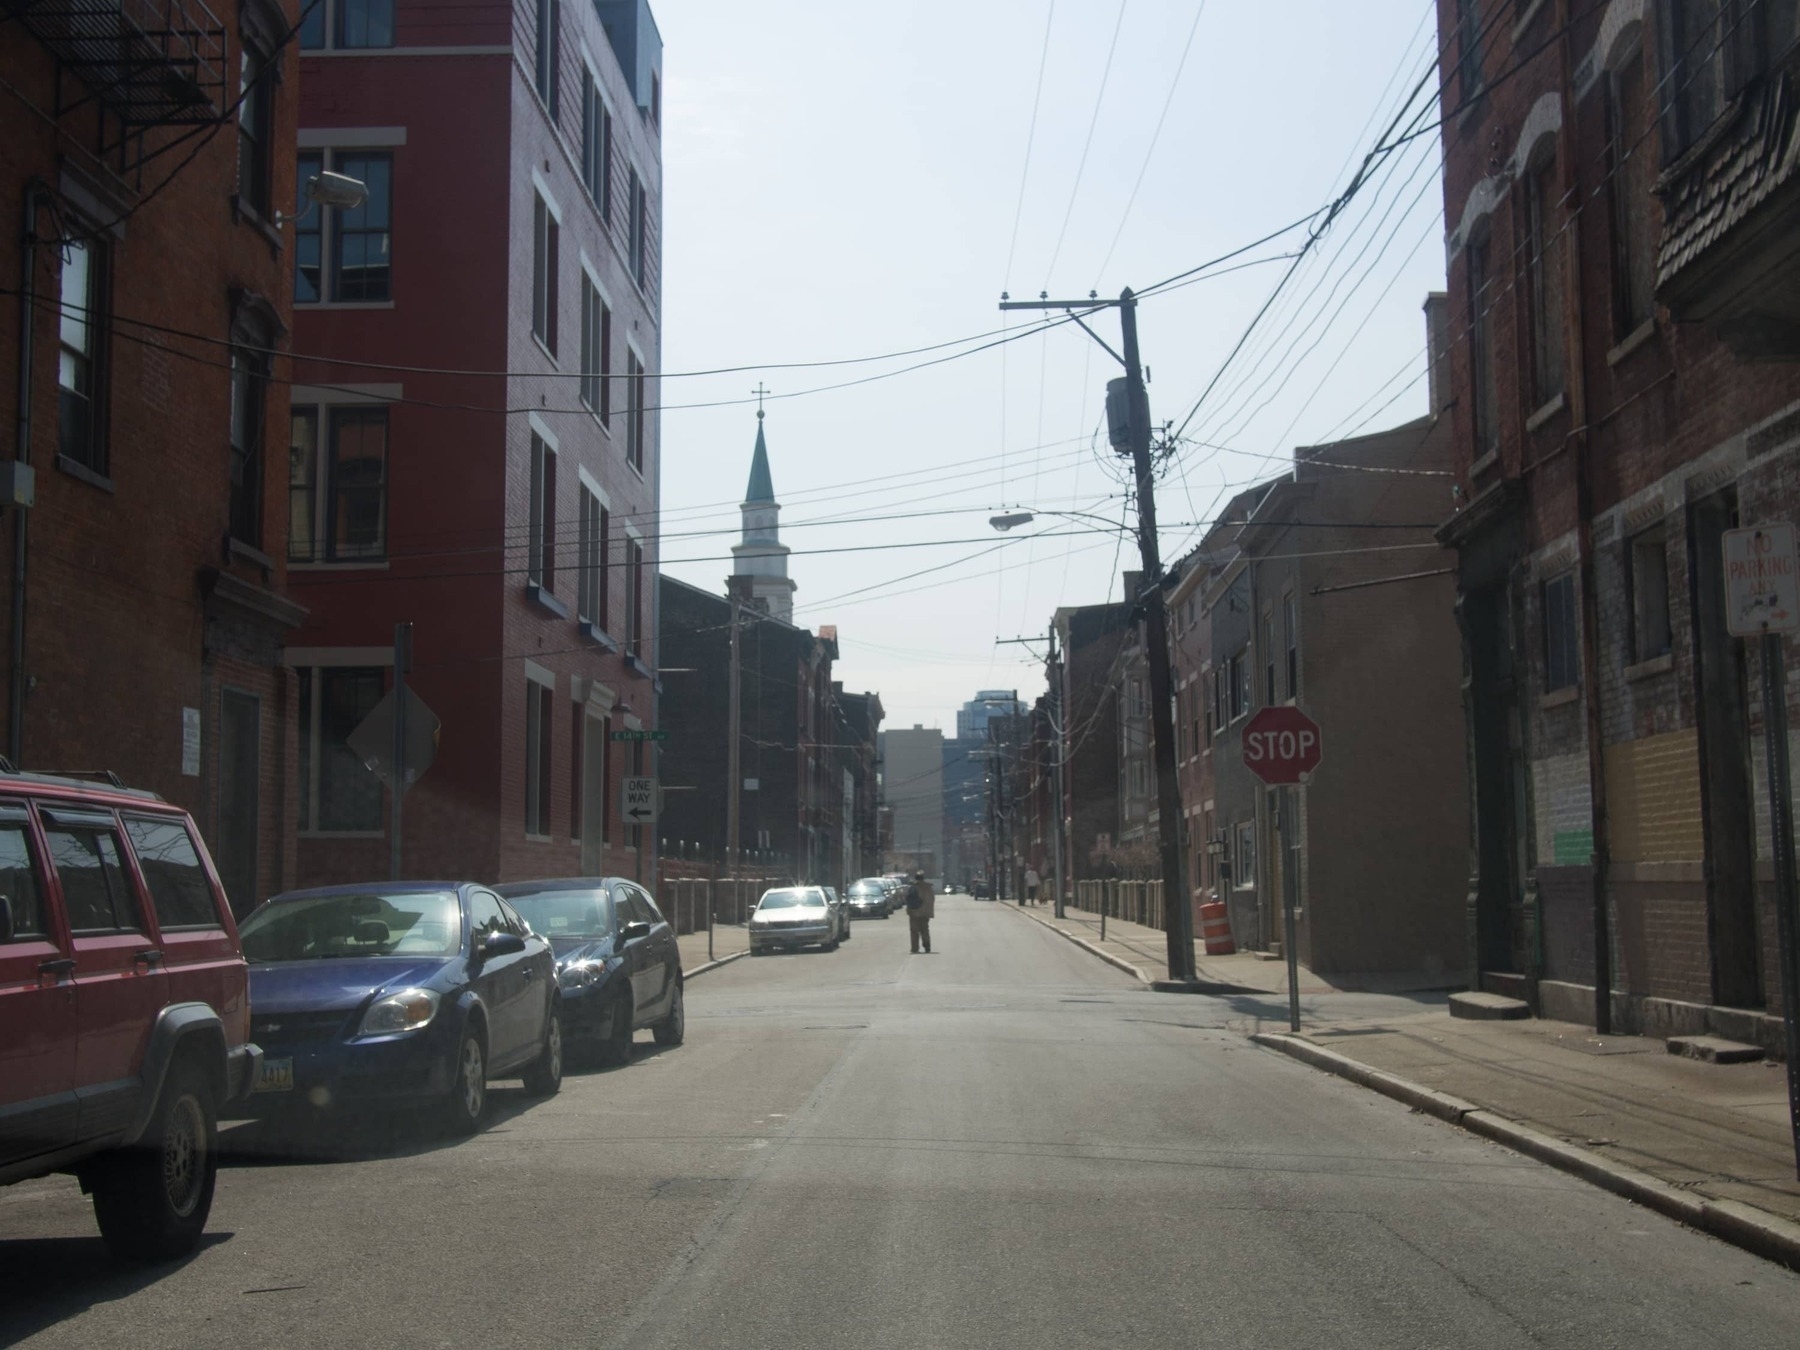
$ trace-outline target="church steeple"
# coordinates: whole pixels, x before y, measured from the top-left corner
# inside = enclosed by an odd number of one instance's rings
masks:
[[[765,414],[760,402],[767,391],[758,386],[757,429],[750,476],[745,498],[741,505],[742,541],[733,547],[736,576],[751,578],[750,600],[775,618],[791,622],[795,584],[787,575],[788,549],[779,542],[779,503],[775,500],[763,423]]]

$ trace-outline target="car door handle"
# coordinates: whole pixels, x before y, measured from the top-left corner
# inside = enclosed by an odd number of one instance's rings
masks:
[[[39,974],[52,974],[61,975],[73,972],[76,967],[76,961],[72,958],[57,958],[41,961],[37,967]]]
[[[539,973],[537,966],[534,964],[527,964],[524,968],[524,975],[527,980],[535,979]]]
[[[135,953],[133,961],[149,966],[159,965],[164,959],[164,953],[158,949],[149,949]]]

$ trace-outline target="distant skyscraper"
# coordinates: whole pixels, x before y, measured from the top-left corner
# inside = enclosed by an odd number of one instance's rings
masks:
[[[964,704],[957,714],[957,740],[978,742],[984,739],[988,722],[994,715],[1003,715],[1024,711],[1026,705],[1017,698],[1016,690],[987,690],[978,692],[974,699]]]

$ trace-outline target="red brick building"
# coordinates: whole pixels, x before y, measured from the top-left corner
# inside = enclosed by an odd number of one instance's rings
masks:
[[[10,15],[0,47],[0,288],[0,361],[13,467],[5,479],[0,660],[9,694],[6,755],[27,769],[106,770],[190,808],[213,850],[233,905],[241,911],[293,877],[294,681],[280,654],[303,613],[287,592],[287,522],[276,452],[289,415],[286,389],[291,231],[276,215],[292,202],[297,58],[288,39],[296,0],[255,0],[211,9],[200,0],[124,1],[105,13],[61,0],[42,0]]]
[[[1779,1006],[1755,654],[1723,632],[1720,536],[1727,527],[1793,517],[1800,494],[1800,265],[1790,244],[1800,223],[1800,169],[1794,161],[1797,5],[1791,0],[1622,0],[1486,6],[1440,0],[1454,450],[1461,504],[1441,535],[1458,549],[1474,828],[1468,907],[1471,955],[1484,987],[1521,992],[1545,1011],[1634,1030],[1705,1029],[1776,1044]]]
[[[301,223],[295,271],[295,375],[286,502],[289,576],[310,617],[287,651],[297,679],[299,876],[310,883],[387,874],[389,811],[382,791],[344,741],[389,685],[395,622],[413,623],[412,687],[442,722],[437,761],[406,797],[404,871],[496,879],[606,871],[654,878],[654,829],[622,822],[619,778],[654,771],[647,746],[611,736],[656,725],[655,515],[660,464],[655,373],[660,365],[661,40],[642,0],[514,0],[445,8],[412,0],[325,0],[302,31],[299,176],[332,171],[366,183],[368,200],[355,210],[320,210]]]

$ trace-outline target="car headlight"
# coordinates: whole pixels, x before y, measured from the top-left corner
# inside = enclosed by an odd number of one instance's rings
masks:
[[[419,988],[407,988],[374,1001],[365,1014],[358,1031],[359,1036],[384,1035],[418,1030],[431,1023],[440,1005],[440,995],[435,991]]]
[[[599,982],[605,971],[605,963],[587,962],[574,962],[558,968],[557,977],[559,986],[564,989],[574,990],[585,989]]]

